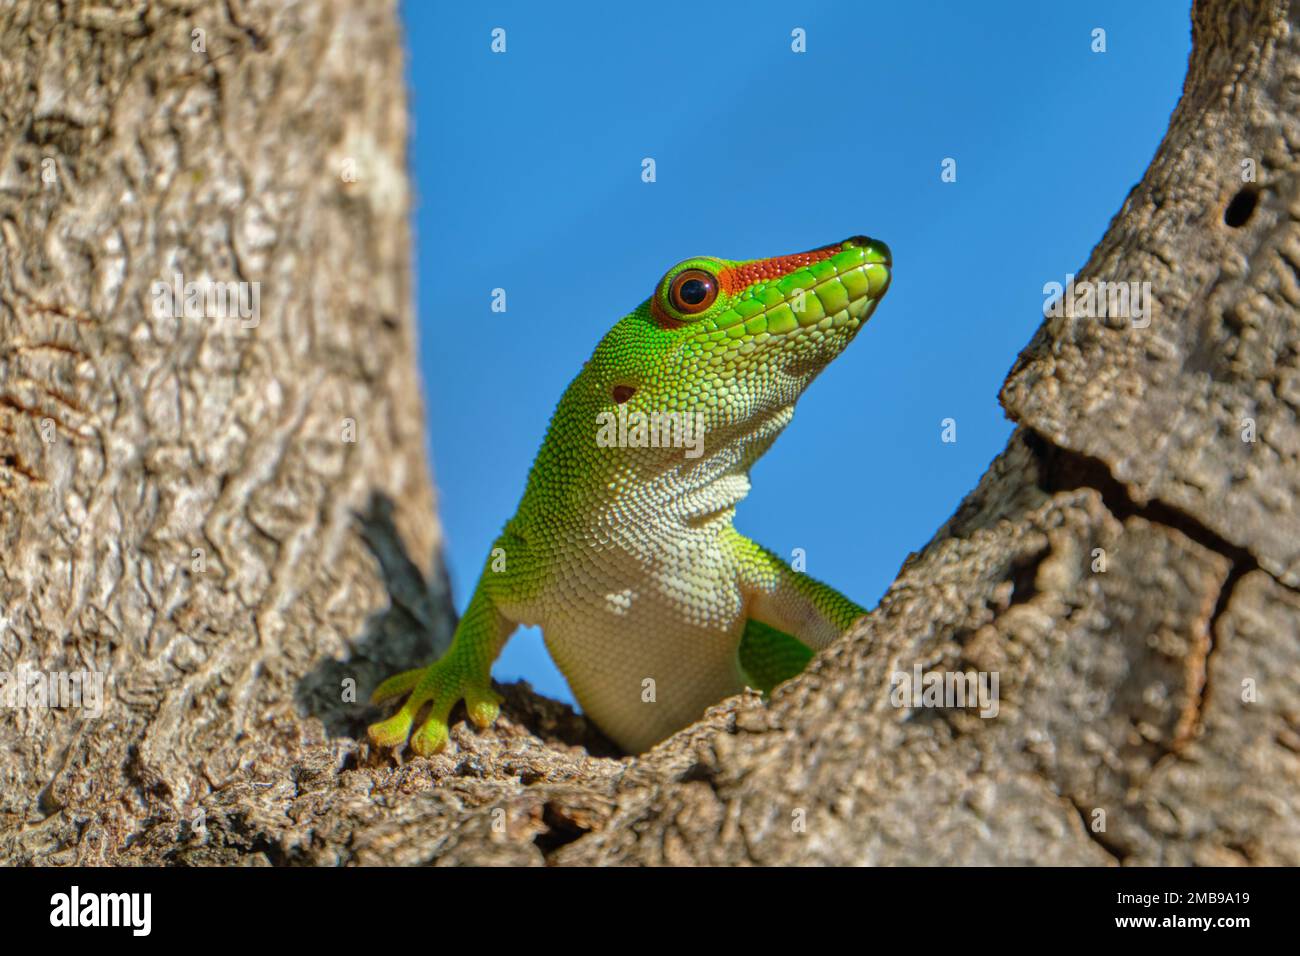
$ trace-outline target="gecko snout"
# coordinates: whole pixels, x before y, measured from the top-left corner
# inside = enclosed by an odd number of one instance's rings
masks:
[[[889,247],[885,242],[862,235],[856,235],[845,240],[845,244],[866,251],[868,261],[881,263],[892,269],[892,253]]]

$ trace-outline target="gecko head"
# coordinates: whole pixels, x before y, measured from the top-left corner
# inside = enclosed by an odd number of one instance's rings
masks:
[[[789,414],[795,401],[816,375],[845,350],[872,313],[890,285],[892,260],[889,248],[879,240],[858,236],[805,252],[765,259],[736,261],[700,256],[679,262],[662,277],[649,300],[612,329],[593,357],[604,373],[598,376],[607,407],[626,404],[644,411],[691,411],[705,413],[708,427],[754,432]]]
[[[791,400],[852,341],[890,285],[892,257],[885,243],[861,235],[809,251],[767,259],[736,261],[705,258],[688,259],[669,270],[661,280],[647,306],[654,322],[681,342],[680,357],[739,374],[752,370],[769,379],[766,383]]]
[[[795,403],[811,381],[847,347],[867,320],[890,285],[892,260],[889,248],[878,240],[858,236],[802,253],[766,259],[737,261],[701,256],[678,263],[661,278],[649,300],[617,323],[601,341],[562,404],[565,416],[587,421],[594,405],[598,446],[613,444],[615,423],[619,448],[638,448],[630,459],[612,455],[609,460],[659,470],[703,455],[706,434],[711,467],[741,472],[763,453],[790,420]],[[690,425],[696,445],[683,452],[671,429]]]
[[[684,333],[685,338],[716,343],[714,351],[729,352],[749,344],[756,347],[777,340],[773,348],[789,349],[791,342],[818,338],[811,333],[840,329],[857,332],[888,288],[893,257],[884,242],[858,235],[845,240],[805,252],[765,259],[736,261],[701,256],[678,263],[664,275],[646,306],[653,320],[667,331]]]

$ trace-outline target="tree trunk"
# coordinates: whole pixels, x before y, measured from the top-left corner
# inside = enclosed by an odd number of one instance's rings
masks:
[[[1151,322],[1049,317],[1012,369],[1001,399],[1020,428],[952,518],[903,568],[881,605],[768,701],[741,695],[639,759],[615,759],[568,709],[510,686],[504,720],[487,733],[457,723],[450,754],[398,764],[368,749],[360,730],[375,712],[342,696],[354,680],[362,700],[380,673],[421,660],[450,625],[424,450],[408,297],[404,101],[394,13],[335,0],[277,11],[271,4],[52,20],[46,6],[0,11],[0,330],[1,667],[109,674],[103,718],[32,707],[2,713],[0,852],[7,861],[202,863],[1300,863],[1300,209],[1300,3],[1208,0],[1195,6],[1190,73],[1164,143],[1076,281],[1151,282]],[[150,285],[174,275],[262,282],[262,319],[253,329],[153,316]],[[910,709],[890,702],[895,674],[981,672],[999,677],[997,717],[980,717],[978,706]],[[191,53],[192,27],[207,27],[208,53]]]
[[[119,861],[129,840],[167,820],[197,822],[214,791],[257,776],[260,765],[357,729],[356,706],[341,701],[343,676],[368,688],[384,673],[427,655],[436,599],[438,529],[427,466],[410,297],[406,109],[400,38],[393,6],[337,0],[290,5],[230,3],[139,5],[139,9],[72,3],[0,4],[0,618],[0,671],[106,675],[104,712],[25,706],[0,710],[0,855],[8,861]],[[261,309],[223,319],[215,307],[194,316],[159,300],[158,289],[177,283],[239,282]]]

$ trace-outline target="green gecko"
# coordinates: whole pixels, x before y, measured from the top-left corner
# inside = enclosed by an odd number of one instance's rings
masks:
[[[496,541],[447,653],[427,667],[394,675],[374,690],[374,701],[408,695],[397,713],[368,729],[378,747],[394,747],[409,739],[415,754],[435,753],[447,745],[449,712],[460,699],[480,728],[495,721],[501,700],[490,683],[490,669],[515,627],[541,625],[547,647],[586,715],[626,752],[639,753],[699,718],[705,709],[749,685],[765,692],[801,671],[813,653],[843,634],[864,609],[734,530],[733,513],[750,488],[749,470],[791,420],[796,401],[818,373],[848,346],[889,287],[893,260],[885,243],[859,236],[803,253],[759,260],[687,259],[667,271],[649,299],[614,325],[561,397],[518,508]],[[428,716],[412,734],[416,718],[427,704]]]

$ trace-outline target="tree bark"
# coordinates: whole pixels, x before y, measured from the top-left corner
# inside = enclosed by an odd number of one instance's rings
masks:
[[[0,649],[0,671],[105,673],[107,704],[99,720],[68,709],[6,707],[0,714],[0,855],[8,861],[111,862],[160,819],[192,820],[214,793],[244,778],[270,753],[282,755],[355,728],[356,707],[341,703],[340,680],[352,676],[367,688],[381,675],[429,653],[426,628],[446,632],[435,618],[438,533],[426,456],[410,297],[406,120],[400,39],[393,5],[334,0],[286,5],[285,3],[0,4]],[[261,318],[173,317],[155,308],[155,282],[171,286],[177,273],[187,282],[258,282]]]
[[[1156,301],[1149,327],[1118,319],[1048,318],[1012,368],[1001,397],[1018,430],[955,514],[904,567],[880,606],[768,701],[744,694],[640,758],[617,758],[569,709],[509,686],[504,718],[486,733],[458,722],[450,754],[398,762],[367,748],[361,730],[375,712],[340,696],[350,678],[363,698],[381,672],[416,663],[448,637],[449,617],[425,454],[409,300],[404,99],[394,10],[330,3],[162,8],[111,16],[80,7],[0,9],[0,609],[0,667],[108,672],[112,692],[102,719],[28,708],[0,715],[0,856],[7,862],[320,864],[905,863],[1300,864],[1300,275],[1300,5],[1282,0],[1205,0],[1194,8],[1190,69],[1166,138],[1077,280],[1149,281]],[[250,331],[151,317],[149,284],[176,272],[263,281],[263,321]],[[921,670],[998,674],[999,710],[893,707],[892,677]],[[208,23],[209,54],[191,53],[191,28]],[[54,158],[55,183],[40,178],[43,159]],[[338,172],[353,157],[356,182]]]

